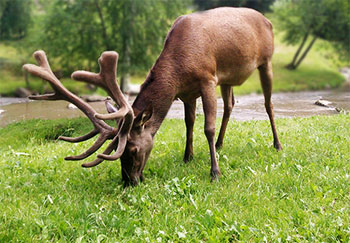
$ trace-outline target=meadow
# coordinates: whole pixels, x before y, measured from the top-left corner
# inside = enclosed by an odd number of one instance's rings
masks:
[[[148,242],[284,242],[288,241],[305,242],[346,242],[350,240],[350,190],[349,186],[350,170],[350,116],[345,114],[333,116],[319,116],[307,118],[281,119],[276,120],[283,151],[276,152],[272,145],[272,135],[268,121],[229,122],[223,148],[217,154],[223,176],[211,184],[209,173],[210,165],[208,145],[203,132],[203,116],[198,116],[195,126],[194,143],[195,157],[186,165],[182,160],[184,151],[185,133],[184,121],[178,120],[166,120],[157,134],[154,148],[144,171],[145,181],[136,187],[123,188],[119,161],[103,163],[97,167],[90,169],[80,167],[81,161],[63,161],[65,156],[80,153],[89,147],[93,141],[76,144],[71,144],[56,140],[59,135],[77,136],[89,130],[91,126],[85,118],[52,121],[34,120],[15,123],[0,129],[0,242]]]

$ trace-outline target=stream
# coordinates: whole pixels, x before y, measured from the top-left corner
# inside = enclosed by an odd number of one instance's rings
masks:
[[[305,117],[317,115],[332,115],[339,114],[339,110],[343,110],[350,111],[350,92],[329,90],[327,91],[315,91],[297,92],[279,93],[273,94],[272,98],[276,118]],[[44,119],[72,118],[84,115],[79,109],[68,109],[68,102],[64,101],[31,101],[25,98],[12,98],[0,97],[0,126],[5,126],[10,123],[23,120],[39,118]],[[235,97],[236,102],[231,117],[236,120],[240,121],[251,120],[259,120],[268,119],[264,106],[264,99],[262,94],[253,94]],[[184,112],[183,103],[176,99],[168,113],[167,118],[173,118],[184,119]],[[97,112],[106,113],[104,102],[93,102],[89,104],[95,108]],[[222,116],[223,112],[223,103],[221,97],[218,100],[218,117]],[[197,99],[197,114],[203,114],[201,99]],[[329,107],[317,105],[314,103],[320,100]],[[132,97],[129,100],[131,104],[136,97]]]

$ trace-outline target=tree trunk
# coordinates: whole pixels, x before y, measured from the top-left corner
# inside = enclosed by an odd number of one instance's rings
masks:
[[[312,40],[307,48],[299,59],[295,65],[295,69],[294,67],[295,70],[300,64],[306,56],[312,47],[315,42],[317,38],[316,35]]]
[[[129,72],[131,65],[131,55],[130,44],[132,41],[132,37],[130,36],[130,32],[125,32],[123,35],[123,43],[124,47],[123,54],[123,72],[121,76],[120,87],[121,91],[124,93],[128,92],[129,85],[130,81],[130,72]],[[131,1],[129,6],[131,11],[131,16],[135,16],[135,11],[133,1]],[[128,27],[129,31],[132,31],[134,22],[132,17],[128,23]]]
[[[98,0],[95,0],[95,3],[96,7],[101,23],[102,33],[105,44],[105,48],[106,46],[107,50],[111,50],[109,43],[108,34],[107,36],[107,31],[105,23],[104,18],[101,7],[100,6]]]
[[[301,44],[300,45],[295,54],[293,58],[292,62],[287,65],[286,64],[286,68],[291,69],[292,69],[292,70],[296,68],[295,63],[302,49],[308,38],[309,34],[309,32],[307,32],[304,36],[304,37]]]

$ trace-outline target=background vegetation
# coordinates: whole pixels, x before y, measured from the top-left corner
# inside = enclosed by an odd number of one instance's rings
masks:
[[[151,0],[146,1],[136,0],[132,1],[128,0],[117,1],[107,0],[86,0],[74,1],[64,0],[42,1],[23,0],[19,1],[0,0],[0,75],[0,94],[10,96],[14,95],[17,87],[24,86],[41,93],[50,91],[41,82],[29,77],[30,85],[25,82],[21,69],[22,64],[33,61],[30,56],[36,49],[43,49],[47,52],[53,68],[58,76],[62,78],[75,93],[90,93],[95,91],[87,89],[84,85],[71,82],[69,78],[71,72],[78,69],[97,70],[97,59],[103,50],[114,50],[120,53],[118,72],[123,90],[130,80],[134,83],[141,83],[162,49],[163,42],[168,30],[177,16],[202,9],[224,6],[241,6],[254,8],[265,13],[274,25],[276,40],[276,49],[274,59],[275,91],[290,91],[339,87],[344,79],[338,73],[339,67],[349,65],[349,39],[350,17],[347,11],[349,4],[347,0],[324,0],[320,1],[308,0],[293,1],[289,0],[177,0],[167,1]],[[240,94],[260,91],[258,76],[256,73],[243,87],[237,88],[236,93]],[[292,69],[300,68],[293,71],[286,70],[286,66]],[[100,89],[96,92],[104,94]]]

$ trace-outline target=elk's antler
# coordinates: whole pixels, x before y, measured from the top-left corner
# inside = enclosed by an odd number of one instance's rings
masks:
[[[97,114],[96,117],[100,119],[106,120],[124,118],[120,123],[120,128],[118,137],[119,139],[119,143],[118,148],[114,154],[110,156],[106,153],[100,154],[99,153],[98,158],[108,160],[115,160],[119,158],[122,154],[125,148],[127,141],[127,136],[129,133],[133,123],[134,115],[133,111],[131,107],[116,83],[116,71],[118,57],[118,53],[111,51],[105,51],[101,56],[98,61],[100,66],[100,71],[98,74],[90,72],[84,71],[75,71],[72,75],[72,79],[89,83],[100,87],[107,91],[119,108],[118,112],[113,112],[109,114]]]
[[[131,128],[133,121],[133,111],[116,83],[116,66],[119,55],[115,52],[104,52],[99,59],[100,68],[101,70],[99,74],[82,71],[74,72],[72,78],[92,83],[105,89],[111,96],[120,108],[119,110],[113,109],[111,104],[106,103],[107,108],[111,114],[99,114],[88,104],[65,88],[53,73],[47,59],[44,51],[35,51],[34,56],[39,65],[27,64],[23,66],[25,70],[49,82],[55,93],[28,97],[34,100],[65,100],[70,102],[77,106],[91,121],[94,127],[92,131],[85,135],[75,138],[60,136],[59,139],[71,142],[81,142],[89,139],[100,133],[99,137],[93,145],[86,151],[80,155],[67,157],[66,160],[80,160],[89,156],[100,148],[107,139],[113,139],[102,154],[94,161],[81,165],[84,167],[90,167],[98,165],[105,159],[112,160],[118,159],[122,154],[125,148],[128,134]],[[121,119],[119,123],[119,129],[110,126],[103,121],[109,119]],[[109,154],[115,149],[116,153],[111,156]]]

